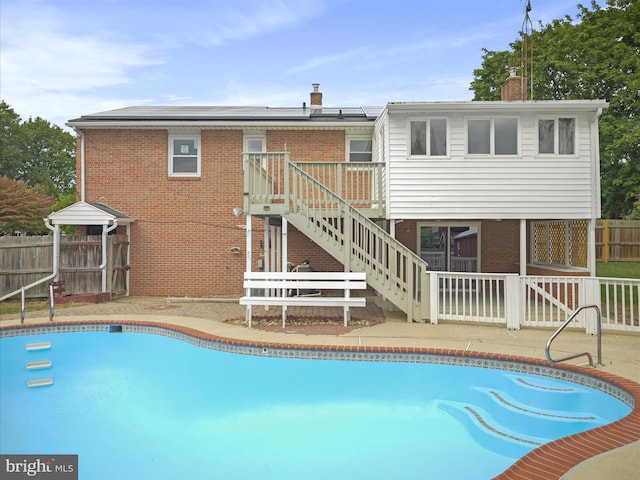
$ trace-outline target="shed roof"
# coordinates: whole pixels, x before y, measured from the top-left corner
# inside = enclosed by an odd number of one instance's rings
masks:
[[[119,224],[123,224],[132,223],[135,219],[117,210],[102,203],[91,203],[80,201],[61,210],[51,213],[47,218],[52,224],[65,225],[108,225],[113,224],[116,218]]]

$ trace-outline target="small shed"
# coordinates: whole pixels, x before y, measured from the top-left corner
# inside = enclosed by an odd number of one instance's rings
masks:
[[[102,235],[102,261],[100,267],[102,274],[102,292],[107,291],[107,237],[110,231],[114,230],[120,225],[126,226],[126,237],[130,241],[130,226],[136,219],[119,211],[103,203],[79,201],[61,210],[52,213],[44,219],[49,229],[54,231],[54,272],[58,271],[58,264],[60,249],[60,225],[84,225],[94,227],[101,227],[100,232],[94,232]],[[127,248],[126,265],[129,265],[128,252]]]

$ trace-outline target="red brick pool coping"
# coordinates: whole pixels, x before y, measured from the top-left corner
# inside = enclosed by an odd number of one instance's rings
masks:
[[[595,369],[559,363],[555,368],[587,375],[610,383],[622,389],[631,395],[635,403],[631,412],[621,419],[610,424],[556,440],[540,446],[518,460],[510,467],[494,478],[500,480],[550,480],[557,479],[579,464],[593,457],[633,443],[640,440],[640,384],[625,378]],[[142,321],[84,321],[45,322],[31,324],[0,326],[0,330],[22,330],[46,326],[51,327],[83,324],[88,325],[128,325],[158,327],[177,332],[205,341],[213,341],[229,345],[256,348],[279,348],[283,349],[377,353],[395,353],[455,356],[524,363],[548,367],[549,363],[543,360],[511,355],[483,353],[446,349],[407,347],[314,345],[307,345],[254,341],[228,338],[210,334],[191,328],[158,322]]]

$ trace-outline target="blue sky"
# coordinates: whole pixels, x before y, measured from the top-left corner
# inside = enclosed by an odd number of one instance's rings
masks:
[[[312,83],[319,83],[326,107],[383,105],[390,101],[470,100],[473,70],[481,66],[482,49],[505,50],[518,36],[524,18],[525,0],[94,0],[0,0],[0,96],[24,119],[39,116],[58,125],[84,114],[133,105],[246,105],[297,106],[308,100]],[[533,25],[569,15],[575,18],[578,0],[531,0]]]

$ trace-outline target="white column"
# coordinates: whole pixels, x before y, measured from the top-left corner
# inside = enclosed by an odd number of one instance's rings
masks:
[[[519,266],[520,275],[526,275],[527,269],[527,252],[526,229],[526,219],[521,219],[520,222],[520,268]]]
[[[252,232],[251,228],[252,224],[252,217],[250,214],[246,214],[246,262],[245,271],[248,272],[252,271]]]
[[[269,217],[265,217],[264,220],[263,245],[263,268],[265,272],[272,271],[272,265],[274,265],[271,261],[271,244],[269,240],[270,238],[270,226]]]
[[[596,219],[591,218],[588,222],[587,245],[587,267],[589,271],[591,276],[596,276],[596,223]]]
[[[282,231],[281,235],[282,241],[282,270],[280,271],[287,272],[288,252],[288,243],[287,239],[288,231],[288,221],[284,218],[282,218]]]

